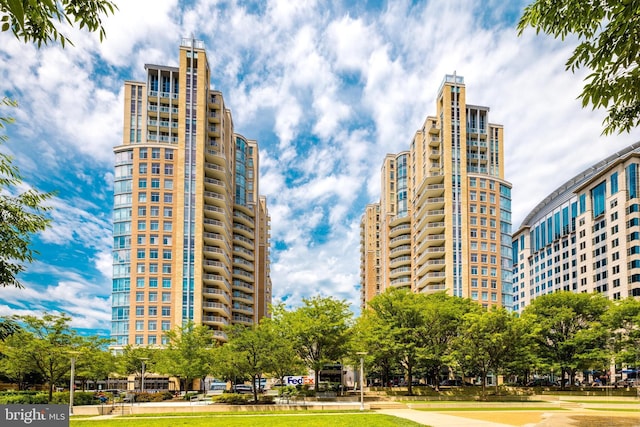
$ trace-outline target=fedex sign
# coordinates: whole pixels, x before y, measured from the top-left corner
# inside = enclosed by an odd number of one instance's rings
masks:
[[[285,376],[284,379],[284,384],[287,385],[294,385],[292,386],[301,385],[314,385],[314,379],[313,377],[303,376]]]

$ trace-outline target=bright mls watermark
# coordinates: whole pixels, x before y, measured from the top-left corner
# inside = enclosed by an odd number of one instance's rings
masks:
[[[0,405],[0,426],[7,427],[21,426],[62,427],[69,427],[69,409],[68,405]]]

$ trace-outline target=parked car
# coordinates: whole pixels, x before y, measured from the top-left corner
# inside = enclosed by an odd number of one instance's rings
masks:
[[[464,386],[472,386],[473,384],[463,381],[460,379],[447,379],[440,382],[440,386],[453,386],[457,387]]]
[[[542,387],[557,386],[558,384],[557,382],[553,382],[547,379],[535,379],[531,381],[530,381],[525,385],[528,387]]]
[[[233,393],[246,394],[253,394],[253,387],[250,385],[241,384],[237,384],[232,386],[232,391]]]

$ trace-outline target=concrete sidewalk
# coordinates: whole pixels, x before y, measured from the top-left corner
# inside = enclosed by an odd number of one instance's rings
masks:
[[[513,425],[491,422],[456,416],[442,414],[431,411],[422,411],[411,409],[381,409],[374,412],[406,419],[425,425],[436,427],[513,427]]]

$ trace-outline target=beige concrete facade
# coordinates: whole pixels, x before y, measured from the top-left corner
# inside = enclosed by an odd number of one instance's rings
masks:
[[[500,306],[511,307],[511,185],[504,180],[503,127],[488,122],[489,108],[467,104],[464,80],[461,76],[447,75],[439,90],[436,105],[436,115],[427,117],[421,129],[416,132],[408,151],[386,155],[381,171],[381,195],[379,204],[368,206],[361,222],[361,229],[365,238],[361,246],[361,300],[363,308],[372,297],[390,287],[406,287],[415,292],[428,293],[445,291],[452,295],[473,299],[485,307]],[[375,277],[372,273],[370,254],[374,246],[379,248]],[[375,208],[378,213],[375,224],[371,213]],[[379,227],[375,237],[372,233],[374,225]]]
[[[179,68],[146,64],[146,82],[126,81],[122,145],[114,148],[116,158],[114,192],[114,270],[112,332],[116,349],[126,345],[162,346],[166,344],[163,332],[190,321],[209,326],[219,340],[226,341],[224,327],[231,324],[251,325],[268,314],[271,292],[269,249],[270,223],[266,199],[259,195],[258,175],[259,160],[257,143],[234,132],[231,112],[225,105],[222,93],[210,88],[210,70],[203,42],[185,38],[179,48]]]
[[[543,200],[525,219],[513,237],[513,270],[514,310],[521,312],[538,296],[557,291],[601,293],[611,299],[616,300],[632,297],[640,298],[640,197],[639,189],[640,143],[636,143],[592,166],[565,183]]]

